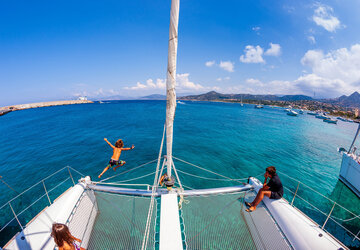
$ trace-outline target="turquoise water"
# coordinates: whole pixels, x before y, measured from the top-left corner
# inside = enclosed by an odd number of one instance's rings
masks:
[[[350,145],[357,127],[355,123],[347,123],[339,121],[338,125],[328,124],[307,114],[296,117],[287,116],[282,109],[266,107],[260,110],[254,109],[252,105],[241,105],[228,103],[188,102],[184,104],[178,104],[175,118],[173,154],[179,158],[233,178],[244,178],[261,174],[268,165],[275,165],[278,170],[295,178],[337,201],[355,213],[360,214],[360,203],[357,197],[338,181],[338,175],[341,163],[341,157],[337,152],[337,147],[342,146],[346,148]],[[107,164],[112,153],[111,148],[103,141],[104,136],[113,143],[119,138],[123,139],[126,147],[135,144],[135,150],[124,152],[121,157],[127,164],[115,172],[111,170],[104,174],[105,178],[157,158],[165,117],[165,101],[117,101],[117,102],[49,107],[12,112],[0,118],[0,143],[1,147],[0,158],[1,165],[0,176],[17,191],[21,191],[62,167],[70,166],[88,175],[97,181],[97,176]],[[213,181],[198,179],[179,173],[184,185],[196,188],[229,185],[229,182]],[[156,170],[153,164],[133,172],[116,177],[111,181],[118,181],[143,175]],[[194,174],[215,178],[212,175],[175,161],[178,169]],[[17,194],[0,183],[0,205]],[[331,205],[323,199],[317,198],[314,202],[326,210],[330,210]],[[299,193],[311,200],[316,196],[303,188]],[[286,185],[294,190],[297,184],[280,175]],[[153,176],[135,181],[139,183],[152,183]],[[325,219],[311,210],[307,211],[321,222]],[[355,232],[360,223],[352,225]],[[304,206],[299,200],[299,206]],[[48,181],[47,185],[54,186]],[[289,193],[287,198],[291,200]]]

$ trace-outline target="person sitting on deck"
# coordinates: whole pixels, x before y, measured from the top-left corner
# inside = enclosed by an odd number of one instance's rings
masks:
[[[130,150],[134,148],[135,147],[133,144],[131,148],[123,148],[124,144],[122,140],[120,139],[116,141],[115,146],[112,145],[106,138],[103,139],[113,148],[113,154],[109,162],[109,164],[102,172],[98,177],[98,178],[102,178],[101,177],[107,170],[115,165],[116,165],[113,169],[115,172],[117,168],[123,166],[126,162],[119,159],[122,151]]]
[[[82,242],[81,240],[71,235],[71,234],[68,227],[64,224],[58,223],[54,223],[52,227],[52,231],[51,235],[54,239],[55,242],[58,247],[59,250],[86,250],[78,245],[74,242],[76,241],[80,243]]]
[[[263,199],[265,195],[271,199],[281,199],[283,195],[283,186],[278,175],[276,173],[276,168],[273,166],[269,166],[271,167],[266,168],[266,171],[264,175],[265,179],[263,187],[259,190],[255,199],[251,203],[247,202],[244,203],[249,207],[246,211],[249,212],[255,211],[257,206]],[[270,180],[267,184],[267,178],[270,178]]]

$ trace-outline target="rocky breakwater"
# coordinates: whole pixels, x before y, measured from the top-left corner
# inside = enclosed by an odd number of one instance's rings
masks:
[[[58,101],[44,102],[25,104],[23,104],[8,106],[0,108],[0,115],[2,115],[12,111],[27,109],[44,107],[53,106],[65,105],[80,104],[93,103],[92,101],[86,100],[68,100],[64,101]]]

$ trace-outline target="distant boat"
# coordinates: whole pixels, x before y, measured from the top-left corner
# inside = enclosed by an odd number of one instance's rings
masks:
[[[319,119],[326,119],[330,117],[326,116],[326,114],[322,113],[318,114],[315,116],[315,117]]]
[[[292,109],[288,108],[283,111],[285,112],[290,112],[291,110]]]
[[[289,110],[289,112],[287,112],[287,115],[292,116],[297,116],[298,114],[298,113],[292,110]]]
[[[258,104],[260,105],[255,105],[255,107],[253,108],[259,109],[263,108],[263,105],[262,105]]]
[[[103,104],[105,102],[99,101],[100,104]]]
[[[323,121],[328,123],[337,124],[337,120],[333,118],[327,117],[329,118],[324,119]]]
[[[243,106],[242,97],[241,95],[241,101],[240,106]]]
[[[315,115],[313,116],[317,115],[317,113],[312,111],[308,111],[307,114],[310,115]]]
[[[187,104],[185,102],[177,101],[178,104]]]
[[[299,112],[299,114],[303,114],[304,113],[303,109],[300,109]]]

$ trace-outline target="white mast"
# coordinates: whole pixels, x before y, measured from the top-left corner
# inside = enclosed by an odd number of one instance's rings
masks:
[[[179,0],[172,0],[171,5],[170,21],[168,51],[168,55],[167,78],[166,82],[167,92],[166,119],[166,135],[167,157],[167,176],[171,177],[172,157],[173,129],[174,115],[175,117],[176,99],[175,87],[176,79],[176,61],[177,55],[178,33],[179,5]]]

